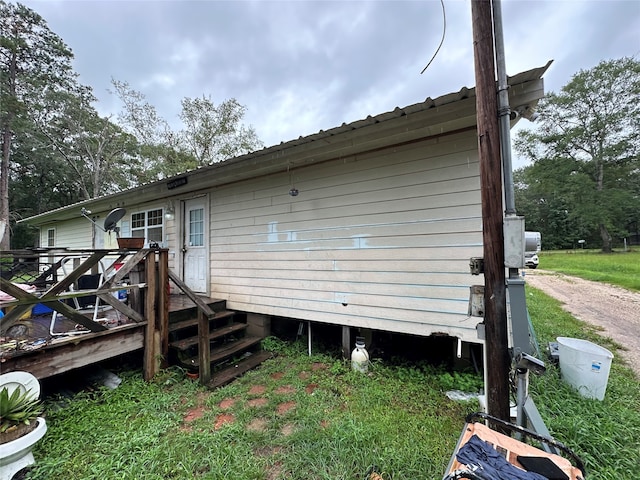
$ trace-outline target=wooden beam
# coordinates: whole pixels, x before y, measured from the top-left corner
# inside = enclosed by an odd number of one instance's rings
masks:
[[[144,325],[134,324],[103,332],[91,333],[71,338],[59,339],[43,348],[11,357],[4,357],[2,365],[2,372],[17,371],[28,371],[39,379],[45,378],[128,353],[143,348],[144,340]]]
[[[165,369],[168,365],[168,359],[169,347],[168,343],[169,323],[169,293],[168,289],[169,285],[168,249],[163,249],[158,252],[158,303],[157,307],[158,315],[158,329],[160,337],[160,345],[161,367]]]
[[[202,385],[207,385],[211,379],[211,358],[209,334],[209,316],[202,311],[198,311],[198,317],[199,321],[198,326],[198,336],[199,340],[198,345],[199,353],[199,380]]]
[[[477,116],[478,141],[480,169],[483,227],[483,245],[485,289],[485,335],[487,394],[488,413],[505,421],[510,420],[509,401],[509,371],[510,361],[508,349],[508,339],[506,307],[506,281],[505,276],[502,189],[502,165],[501,161],[496,82],[495,75],[492,9],[491,0],[471,0],[472,15]]]
[[[147,254],[144,265],[147,285],[145,299],[145,315],[147,319],[147,323],[145,333],[145,341],[143,367],[143,375],[145,380],[150,380],[157,374],[158,369],[159,346],[156,341],[160,338],[156,334],[156,302],[157,274],[155,262],[155,253],[151,252]]]

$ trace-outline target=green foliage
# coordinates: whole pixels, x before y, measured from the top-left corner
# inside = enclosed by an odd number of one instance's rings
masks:
[[[0,391],[0,433],[4,433],[13,429],[18,425],[23,424],[28,425],[42,413],[42,406],[39,400],[33,397],[30,390],[24,391],[16,387],[10,395],[7,387],[3,387]]]
[[[440,478],[448,462],[464,423],[469,406],[448,399],[443,393],[440,383],[432,373],[419,368],[391,367],[377,362],[367,375],[345,368],[344,362],[327,355],[295,352],[272,339],[267,344],[277,345],[279,355],[225,387],[211,392],[187,378],[177,369],[164,370],[153,382],[145,383],[139,372],[119,372],[123,382],[117,389],[78,394],[71,399],[48,399],[48,433],[36,446],[37,463],[28,478],[49,479],[160,479],[225,478],[245,480],[273,478],[304,479],[310,478],[345,479],[360,478],[370,465],[376,464],[395,478]],[[217,429],[213,426],[220,414],[233,414],[234,421]],[[278,411],[278,406],[295,401],[295,407],[285,413]],[[184,415],[193,411],[202,412],[200,417],[187,422]],[[248,393],[255,385],[264,388],[263,394]],[[249,401],[263,398],[266,404],[250,406]],[[234,399],[231,406],[221,407],[224,399]],[[249,428],[257,422],[263,425],[262,429]]]
[[[640,460],[640,451],[637,447],[640,434],[640,382],[629,368],[622,363],[617,352],[620,347],[612,341],[598,335],[595,329],[577,320],[562,309],[560,303],[536,289],[527,286],[527,301],[532,320],[541,346],[545,346],[559,336],[582,338],[603,346],[615,354],[604,401],[584,398],[562,380],[559,368],[548,368],[544,376],[532,376],[530,389],[537,406],[553,436],[574,450],[586,464],[587,478],[595,480],[614,480],[634,477]]]
[[[640,62],[633,58],[604,61],[592,69],[579,71],[558,93],[549,93],[539,104],[540,118],[537,129],[521,131],[514,143],[518,151],[534,163],[516,172],[516,203],[520,212],[525,215],[528,229],[542,232],[544,248],[570,248],[579,238],[600,245],[605,252],[610,251],[612,239],[625,238],[640,223],[640,103],[636,101],[640,93]]]
[[[544,252],[540,253],[540,264],[541,268],[555,271],[589,280],[612,284],[631,290],[640,291],[640,251],[618,252],[610,254],[605,254],[595,251],[581,250],[574,251]]]

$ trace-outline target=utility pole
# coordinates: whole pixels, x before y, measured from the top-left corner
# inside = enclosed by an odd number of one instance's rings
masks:
[[[510,414],[509,403],[509,376],[510,358],[508,350],[508,340],[506,306],[506,291],[502,191],[502,170],[495,71],[492,8],[491,0],[471,0],[476,88],[476,107],[481,189],[483,228],[483,251],[485,288],[484,292],[485,310],[484,320],[485,326],[485,375],[487,383],[487,399],[488,413],[503,420],[509,421]]]

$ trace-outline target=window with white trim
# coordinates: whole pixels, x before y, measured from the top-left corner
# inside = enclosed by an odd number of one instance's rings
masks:
[[[133,213],[131,217],[131,237],[141,237],[145,238],[145,243],[149,243],[153,242],[162,244],[164,236],[163,225],[164,214],[163,209],[155,209],[141,212]]]
[[[47,230],[47,247],[54,247],[55,245],[55,230],[56,229],[52,228]]]

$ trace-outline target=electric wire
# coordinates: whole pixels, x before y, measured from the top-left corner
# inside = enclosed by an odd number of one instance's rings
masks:
[[[446,34],[446,13],[445,9],[444,0],[440,0],[441,5],[442,9],[443,21],[443,27],[442,36],[440,42],[436,50],[431,58],[427,64],[420,73],[423,74],[431,64],[434,60],[438,54],[444,42]]]

